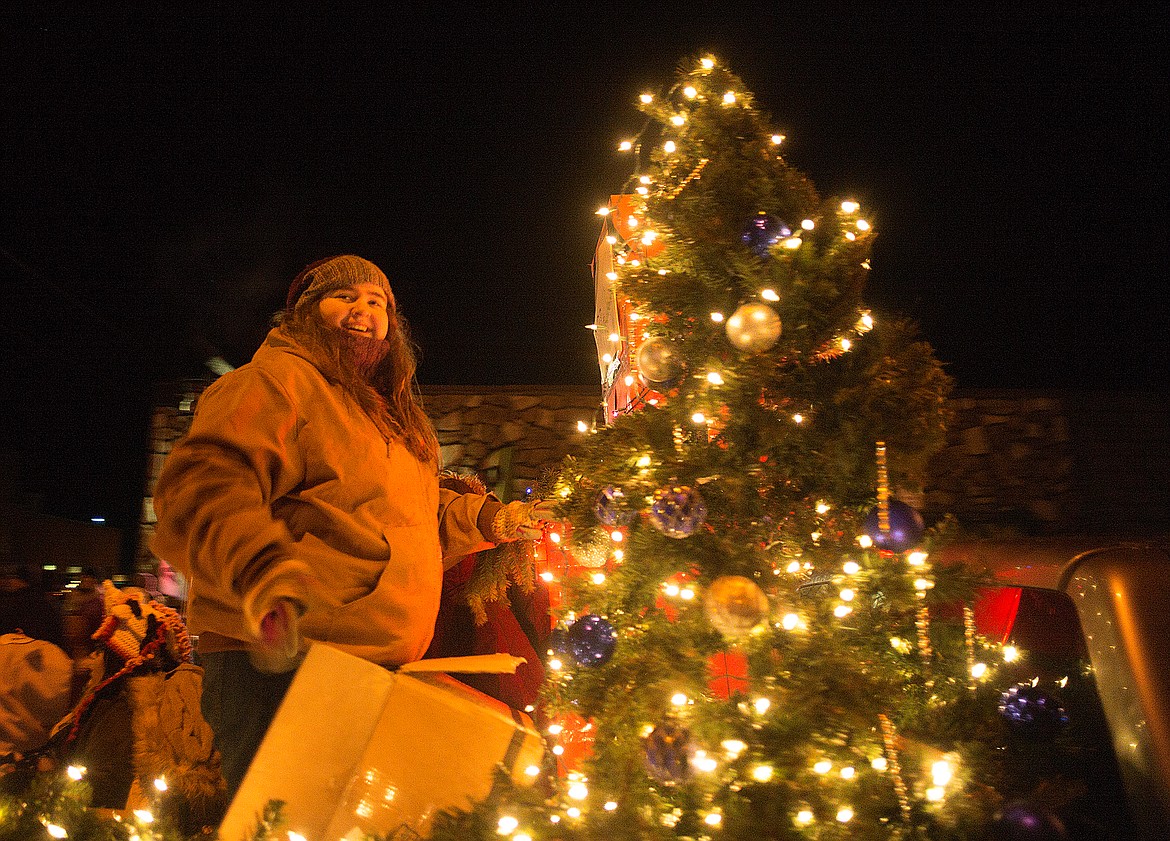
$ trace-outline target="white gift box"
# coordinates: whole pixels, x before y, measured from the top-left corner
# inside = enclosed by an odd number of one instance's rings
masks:
[[[219,829],[222,841],[252,838],[267,802],[280,799],[287,828],[310,841],[349,841],[365,834],[400,838],[427,837],[434,815],[446,809],[467,809],[489,794],[495,770],[502,764],[516,782],[526,784],[534,779],[525,769],[541,764],[544,746],[529,717],[443,674],[414,675],[391,671],[323,644],[314,644],[299,669]]]

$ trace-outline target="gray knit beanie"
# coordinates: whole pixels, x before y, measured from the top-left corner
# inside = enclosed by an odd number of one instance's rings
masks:
[[[286,312],[291,313],[301,305],[319,299],[329,291],[361,283],[371,283],[381,287],[390,301],[394,300],[387,277],[374,263],[355,255],[340,255],[317,261],[306,266],[293,280],[286,299]]]

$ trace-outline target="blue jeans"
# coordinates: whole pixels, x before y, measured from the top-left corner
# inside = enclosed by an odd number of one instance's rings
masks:
[[[239,788],[271,722],[295,675],[295,670],[275,675],[259,672],[250,663],[247,653],[242,650],[198,654],[198,662],[204,669],[201,709],[203,716],[215,734],[215,744],[221,755],[222,769],[230,802]]]

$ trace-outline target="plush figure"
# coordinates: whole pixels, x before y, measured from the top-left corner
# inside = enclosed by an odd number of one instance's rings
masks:
[[[215,824],[225,805],[226,791],[211,730],[199,712],[203,670],[194,664],[190,637],[178,612],[152,599],[140,588],[117,589],[109,580],[103,584],[105,617],[93,637],[105,654],[105,672],[96,676],[72,712],[58,724],[54,735],[62,761],[85,766],[93,792],[93,806],[118,809],[143,807],[168,816],[186,832],[196,832]],[[155,804],[155,780],[161,778],[167,782],[167,791]]]

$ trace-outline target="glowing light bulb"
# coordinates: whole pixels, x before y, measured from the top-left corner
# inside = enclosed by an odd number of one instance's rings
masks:
[[[814,819],[814,815],[809,809],[801,809],[795,817],[795,822],[799,825],[809,825]]]
[[[719,372],[709,372],[707,375],[707,381],[714,385],[724,385],[724,380]]]
[[[581,813],[580,809],[576,807],[571,807],[566,810],[566,814],[570,817],[575,819],[580,817]]]
[[[859,219],[856,223],[857,228],[862,231],[866,231],[870,229],[870,223],[863,219]]]
[[[945,789],[941,787],[936,786],[926,789],[925,794],[927,800],[931,802],[939,802],[945,797]]]
[[[852,346],[852,342],[847,338],[842,338],[840,341],[840,346],[843,351],[849,351]]]
[[[747,746],[743,741],[737,740],[723,740],[721,745],[733,759],[745,750]]]
[[[624,540],[624,534],[619,530],[615,530],[610,533],[610,537],[612,541],[620,543]]]
[[[602,573],[594,573],[591,578],[593,584],[600,585],[604,583],[607,577]]]
[[[676,706],[687,706],[689,698],[683,693],[679,692],[674,694],[671,698],[671,703]]]
[[[771,705],[770,699],[765,698],[759,698],[754,702],[754,706],[757,713],[762,715],[767,712]]]
[[[799,626],[800,622],[799,616],[794,613],[789,613],[784,616],[781,621],[781,624],[784,629],[790,631],[795,629]]]
[[[925,563],[928,556],[927,553],[919,551],[913,551],[907,557],[907,563],[913,566],[923,566]]]
[[[624,551],[620,549],[615,549],[613,553],[614,559],[619,562],[624,559]]]
[[[532,841],[532,837],[526,833],[519,833],[513,836],[513,841]]]
[[[307,841],[306,837],[298,833],[290,830],[287,834],[288,841]]]
[[[915,590],[924,591],[933,587],[933,583],[927,579],[923,578],[919,578],[914,581]]]
[[[612,271],[605,273],[608,280],[615,281],[618,279],[618,275],[616,271]]]
[[[709,813],[704,817],[704,822],[710,826],[718,826],[722,820],[722,816],[717,813]]]
[[[815,228],[815,222],[811,219],[804,219],[801,223],[801,227],[803,230],[810,231]]]
[[[832,768],[832,763],[827,760],[821,760],[814,764],[813,769],[816,774],[827,774]]]
[[[803,415],[799,413],[796,413],[792,415],[793,422],[799,424],[803,423],[804,419]]]
[[[859,546],[867,549],[873,546],[872,538],[868,535],[863,534],[858,536],[856,539]]]
[[[855,592],[849,588],[845,588],[840,591],[840,598],[844,601],[852,601],[855,597]]]
[[[981,679],[987,674],[988,668],[986,664],[982,663],[974,663],[970,670],[971,676],[976,679]]]
[[[628,140],[624,140],[620,142],[618,147],[619,151],[630,151],[633,147],[633,143]]]
[[[950,762],[946,760],[940,760],[933,763],[931,770],[933,782],[938,786],[946,786],[953,778],[953,768]]]
[[[650,104],[654,98],[652,94],[644,93],[639,96],[640,101],[644,104]]]
[[[768,782],[773,776],[774,770],[771,766],[765,765],[759,765],[752,769],[751,776],[756,780],[760,782]]]
[[[555,671],[563,670],[563,663],[557,658],[552,658],[549,662],[550,668]]]
[[[595,213],[600,216],[604,217],[609,215],[611,213],[611,209],[607,206],[603,206],[598,209]]]
[[[677,584],[669,583],[664,586],[664,591],[667,596],[674,597],[678,596],[680,592],[680,588]]]
[[[1003,658],[1005,662],[1010,663],[1017,661],[1019,658],[1019,650],[1014,646],[1008,645],[1003,650]]]
[[[871,767],[879,772],[887,770],[888,766],[887,758],[879,756],[870,761]]]
[[[860,565],[856,562],[851,560],[843,563],[843,571],[849,575],[856,575],[860,570]]]
[[[539,766],[535,765],[528,765],[524,770],[525,775],[531,777],[535,777],[539,775],[541,770]]]
[[[577,800],[584,800],[588,795],[588,788],[582,783],[578,782],[573,784],[568,788],[567,793],[568,797]]]
[[[801,568],[800,562],[795,560],[789,563],[786,568],[786,572],[791,574],[795,574],[799,572]]]
[[[780,145],[785,139],[785,135],[781,134],[773,134],[770,139],[773,145]]]
[[[856,234],[851,231],[847,231],[844,235],[848,241],[856,241]]]
[[[844,807],[837,812],[836,817],[837,821],[844,823],[850,822],[854,816],[854,811],[848,807]]]
[[[671,140],[667,140],[663,145],[664,151],[668,154],[672,154],[676,152],[677,148],[677,144]]]
[[[691,417],[692,422],[696,424],[703,424],[707,421],[705,415],[701,412],[695,412]]]
[[[702,751],[697,753],[693,763],[698,770],[705,773],[709,773],[714,771],[718,768],[718,763],[714,758],[706,756]]]
[[[838,605],[833,612],[834,616],[838,618],[843,618],[847,616],[852,612],[852,608],[847,605]]]
[[[670,122],[675,126],[681,126],[685,124],[686,120],[685,115],[681,114],[676,114],[671,117]]]
[[[692,600],[695,595],[695,591],[688,587],[680,590],[679,595],[683,600]]]
[[[699,61],[703,69],[707,70],[711,70],[715,66],[715,62],[713,58],[709,57],[705,57]]]
[[[855,776],[856,772],[855,768],[851,766],[846,766],[841,769],[839,773],[842,779],[851,779]]]
[[[167,784],[164,778],[161,777],[154,779],[153,784],[156,790],[160,792],[164,792],[168,790]]]
[[[760,294],[763,299],[768,301],[775,302],[780,301],[780,297],[773,289],[768,288],[761,290]]]
[[[818,501],[816,504],[815,509],[817,513],[822,515],[826,513],[830,510],[830,506],[826,502],[822,501]]]
[[[515,831],[519,826],[519,822],[514,816],[503,816],[498,820],[497,829],[498,834],[504,835],[508,835]]]
[[[721,323],[724,319],[724,314],[720,312],[712,312],[710,315],[711,320],[716,323]]]
[[[843,212],[849,214],[857,212],[860,206],[858,202],[851,200],[846,200],[841,203],[840,207]]]
[[[150,811],[146,810],[134,810],[133,813],[138,821],[143,824],[149,824],[154,822],[154,816]]]
[[[549,541],[554,544],[559,544],[561,541],[561,535],[557,532],[553,531],[549,533]]]
[[[799,237],[789,237],[784,240],[782,244],[783,247],[788,250],[795,250],[801,247],[803,240]]]
[[[875,322],[871,314],[865,312],[860,319],[860,323],[864,329],[872,329]]]
[[[723,103],[726,105],[730,105],[736,103],[736,94],[732,91],[726,91],[723,96]]]
[[[75,781],[80,781],[83,777],[86,771],[86,767],[80,766],[72,765],[67,768],[66,773],[69,778]]]
[[[58,839],[67,838],[67,831],[62,827],[58,825],[50,823],[46,823],[44,824],[46,832],[53,838]]]
[[[695,99],[698,93],[696,88],[692,86],[686,86],[683,90],[684,96],[688,99]]]

